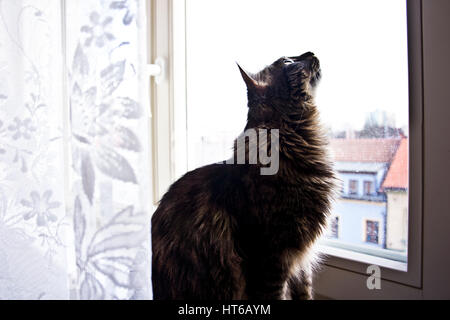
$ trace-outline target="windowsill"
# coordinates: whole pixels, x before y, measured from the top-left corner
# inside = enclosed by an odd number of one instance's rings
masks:
[[[374,248],[369,248],[362,246],[346,244],[341,243],[338,241],[326,239],[321,239],[318,246],[318,250],[323,254],[354,261],[364,263],[371,265],[377,265],[386,268],[404,272],[407,272],[407,255],[401,253],[384,249]]]
[[[350,194],[341,194],[341,196],[339,200],[360,200],[376,202],[386,202],[386,198],[382,195],[369,195],[363,194],[365,195],[354,194],[348,193]]]

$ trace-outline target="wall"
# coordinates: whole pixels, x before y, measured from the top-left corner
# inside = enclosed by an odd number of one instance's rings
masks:
[[[449,168],[450,160],[450,145],[449,132],[450,110],[450,92],[449,88],[450,78],[450,18],[450,0],[423,0],[423,57],[424,87],[424,197],[423,244],[424,248],[423,261],[423,297],[429,299],[433,298],[450,299],[450,257],[449,253],[450,239],[450,172]]]
[[[387,191],[387,215],[386,246],[388,249],[401,250],[406,250],[407,233],[407,229],[408,199],[408,195],[406,191]]]
[[[384,224],[385,202],[373,202],[357,200],[349,200],[339,199],[333,208],[332,213],[339,216],[339,240],[344,242],[361,245],[366,245],[376,247],[383,247],[384,231]],[[364,240],[365,230],[365,219],[377,221],[379,222],[379,244],[366,243]]]
[[[367,198],[364,194],[364,181],[372,181],[373,195],[374,199],[380,184],[375,173],[355,173],[339,172],[338,177],[343,183],[343,192],[342,196],[347,197],[353,197],[350,199],[338,199],[334,205],[332,211],[333,214],[339,216],[339,241],[360,245],[366,245],[376,247],[383,247],[385,236],[385,222],[386,202],[372,201],[367,201]],[[379,243],[375,244],[365,242],[365,219],[379,221]],[[358,191],[357,195],[349,195],[349,181],[354,180],[358,181]],[[360,200],[354,198],[363,198],[363,196],[366,200],[360,199]]]

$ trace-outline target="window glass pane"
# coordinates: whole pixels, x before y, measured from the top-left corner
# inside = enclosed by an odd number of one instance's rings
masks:
[[[406,262],[408,205],[408,90],[406,1],[398,0],[314,0],[283,0],[273,1],[251,0],[242,1],[234,0],[221,1],[193,0],[186,3],[187,103],[187,137],[188,169],[230,158],[233,140],[242,131],[246,122],[246,89],[236,66],[236,61],[250,72],[256,72],[279,57],[298,55],[307,51],[313,51],[321,61],[322,77],[316,96],[316,102],[330,139],[330,149],[340,180],[341,195],[333,209],[333,215],[341,217],[330,224],[330,229],[322,241],[326,245]]]

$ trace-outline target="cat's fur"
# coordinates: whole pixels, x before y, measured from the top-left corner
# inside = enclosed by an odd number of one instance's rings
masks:
[[[319,77],[319,60],[310,52],[297,57],[282,57],[257,74],[250,75],[239,67],[248,89],[248,120],[246,129],[253,128],[279,129],[279,171],[274,175],[260,175],[260,164],[214,164],[205,166],[189,172],[173,184],[162,199],[152,219],[152,237],[153,253],[152,278],[154,299],[312,299],[311,285],[312,267],[312,246],[325,226],[334,188],[334,174],[325,149],[326,142],[318,121],[318,112],[313,102],[312,91]]]

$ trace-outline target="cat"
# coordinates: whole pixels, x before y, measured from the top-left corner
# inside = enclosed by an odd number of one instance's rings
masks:
[[[263,174],[259,169],[269,166],[259,161],[253,164],[236,164],[232,161],[208,165],[189,172],[172,184],[161,200],[152,218],[152,276],[154,299],[234,299],[312,299],[312,275],[315,263],[314,244],[326,226],[327,219],[334,193],[336,178],[327,154],[327,141],[319,123],[318,112],[313,99],[315,88],[321,74],[319,61],[313,53],[308,52],[296,57],[282,57],[256,74],[250,74],[238,65],[242,77],[247,87],[248,105],[248,115],[245,130],[268,130],[268,137],[272,138],[275,129],[279,140],[274,152],[279,152],[278,168],[274,174]],[[258,144],[273,144],[276,139],[260,139]],[[246,161],[252,148],[250,140],[245,149]],[[235,142],[234,158],[240,150]]]

